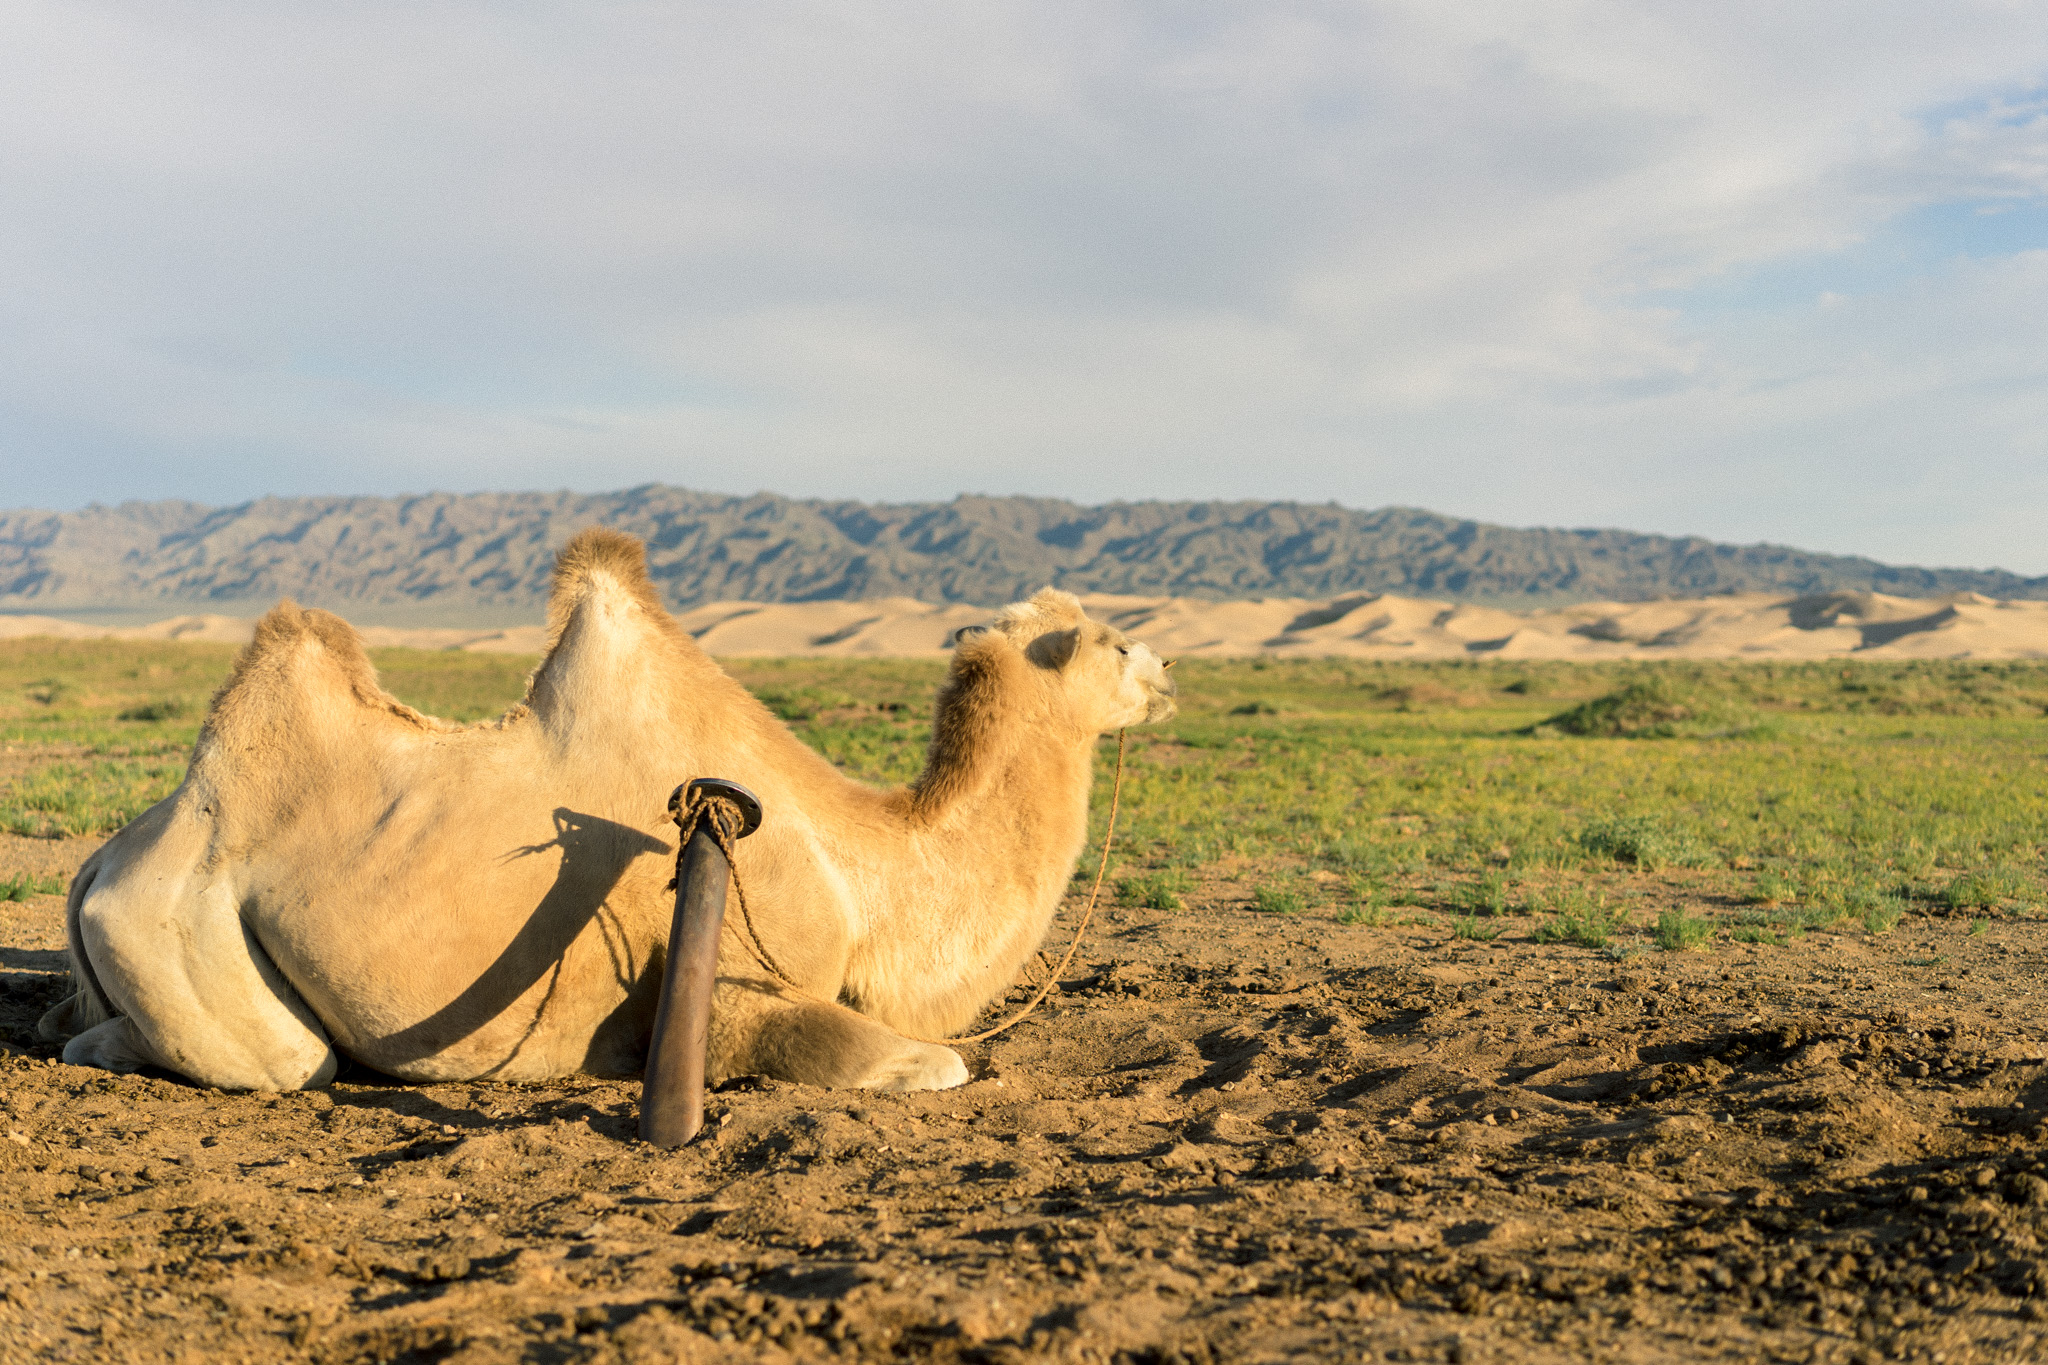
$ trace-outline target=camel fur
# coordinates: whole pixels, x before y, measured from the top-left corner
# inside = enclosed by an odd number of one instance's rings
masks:
[[[354,631],[336,616],[283,603],[266,615],[208,711],[183,785],[112,838],[79,872],[66,904],[76,993],[43,1018],[44,1036],[67,1039],[65,1060],[124,1072],[153,1063],[219,1088],[275,1090],[323,1085],[344,1055],[400,1078],[534,1080],[571,1073],[635,1075],[644,1063],[670,924],[675,830],[664,805],[675,785],[697,775],[739,779],[760,794],[768,817],[737,855],[762,941],[805,994],[788,992],[758,967],[729,922],[720,957],[707,1070],[713,1079],[749,1073],[836,1087],[943,1088],[967,1079],[958,1054],[902,1035],[944,1036],[963,1027],[1006,988],[1045,935],[1084,841],[1093,757],[1102,733],[1174,714],[1173,686],[1154,651],[1087,617],[1073,596],[1048,589],[960,638],[938,701],[927,765],[909,787],[883,791],[843,776],[711,661],[661,607],[637,539],[590,529],[560,552],[549,605],[550,645],[521,703],[498,720],[460,727],[421,714],[384,693]]]

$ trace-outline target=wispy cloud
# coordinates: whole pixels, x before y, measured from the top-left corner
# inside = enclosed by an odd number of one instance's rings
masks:
[[[2048,310],[2048,34],[2024,5],[1030,4],[1026,5],[18,5],[0,71],[0,451],[15,504],[166,495],[225,501],[266,492],[676,483],[876,497],[934,497],[965,489],[1107,497],[1229,495],[1410,502],[1513,523],[1615,524],[2043,572],[2048,482],[2038,321]]]

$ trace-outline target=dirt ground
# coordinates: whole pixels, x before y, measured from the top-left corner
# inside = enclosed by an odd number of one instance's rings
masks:
[[[1344,927],[1323,916],[1253,913],[1247,881],[1207,883],[1182,913],[1113,909],[1046,1012],[968,1056],[976,1080],[952,1092],[891,1096],[742,1081],[714,1096],[708,1137],[672,1155],[634,1142],[636,1083],[408,1086],[359,1071],[317,1094],[221,1094],[163,1075],[120,1077],[64,1065],[32,1033],[63,976],[60,897],[0,905],[0,1359],[415,1362],[887,1359],[1110,1362],[2048,1359],[2048,1065],[2037,1001],[2048,924],[1909,918],[1883,939],[1854,933],[1623,959],[1508,932],[1491,943],[1453,939],[1442,927]],[[0,844],[0,872],[69,873],[92,841]],[[1700,903],[1678,874],[1634,880],[1649,906]]]

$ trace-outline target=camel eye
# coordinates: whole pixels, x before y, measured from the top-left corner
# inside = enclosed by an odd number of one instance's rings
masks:
[[[1121,655],[1128,655],[1129,651],[1128,646],[1124,645],[1117,645],[1117,652]]]

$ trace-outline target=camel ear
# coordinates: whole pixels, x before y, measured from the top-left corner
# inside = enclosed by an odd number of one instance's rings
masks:
[[[947,638],[945,643],[947,647],[956,647],[967,640],[987,632],[991,627],[985,624],[979,624],[961,627],[950,633]]]
[[[1054,670],[1064,668],[1073,658],[1078,649],[1080,630],[1076,627],[1067,630],[1046,632],[1033,640],[1025,650],[1026,656],[1039,666]]]

